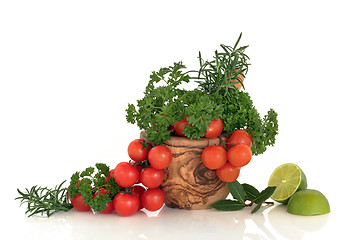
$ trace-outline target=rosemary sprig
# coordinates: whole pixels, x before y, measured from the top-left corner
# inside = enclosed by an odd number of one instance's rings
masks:
[[[250,58],[244,53],[248,45],[238,47],[238,45],[242,36],[242,32],[233,47],[222,44],[220,45],[223,51],[222,52],[215,51],[214,60],[210,61],[206,60],[206,61],[201,57],[201,53],[199,51],[200,70],[199,68],[198,75],[200,81],[198,81],[200,89],[211,94],[220,94],[226,97],[230,88],[234,88],[234,84],[240,83],[245,90],[244,85],[239,75],[243,77],[247,74],[249,65],[248,61]]]
[[[40,214],[42,215],[46,214],[48,217],[55,213],[59,211],[69,211],[73,206],[69,203],[68,194],[67,188],[62,187],[66,181],[64,181],[59,185],[58,185],[53,189],[46,187],[37,186],[33,186],[30,190],[26,188],[23,192],[18,189],[17,190],[20,195],[22,195],[14,199],[16,200],[20,200],[20,205],[27,203],[27,210],[24,214],[29,214],[28,217],[32,216],[36,214]]]

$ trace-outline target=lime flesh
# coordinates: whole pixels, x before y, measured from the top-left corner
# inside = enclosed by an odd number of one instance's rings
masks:
[[[268,186],[275,186],[277,187],[271,198],[275,201],[286,204],[294,193],[300,190],[303,190],[307,188],[307,180],[305,175],[301,169],[295,164],[291,163],[285,163],[274,170],[269,179]]]
[[[302,190],[295,193],[290,199],[288,203],[287,209],[287,213],[288,212],[292,214],[309,216],[310,215],[314,215],[325,214],[330,212],[330,206],[328,201],[326,197],[320,192],[316,190],[308,189],[304,190]]]

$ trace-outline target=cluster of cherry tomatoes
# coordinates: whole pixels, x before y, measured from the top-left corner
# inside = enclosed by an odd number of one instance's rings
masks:
[[[122,216],[129,216],[144,208],[149,211],[158,211],[164,204],[165,200],[165,196],[162,190],[158,188],[164,179],[164,173],[163,169],[169,166],[172,160],[172,154],[170,149],[164,146],[158,146],[152,147],[149,145],[143,146],[147,144],[141,139],[135,139],[128,145],[128,154],[132,161],[126,162],[121,162],[113,169],[109,171],[109,174],[106,178],[108,182],[112,176],[122,191],[116,194],[112,201],[108,202],[105,209],[99,213],[111,213],[115,211]],[[70,200],[74,208],[80,211],[89,211],[91,210],[89,205],[85,204],[81,194],[79,194]],[[108,190],[105,188],[101,188],[93,194],[93,198],[100,194],[108,194]]]
[[[210,169],[215,170],[217,175],[219,179],[225,182],[231,182],[235,181],[238,177],[240,173],[240,168],[248,164],[252,157],[252,153],[251,149],[252,143],[252,139],[250,135],[244,130],[236,130],[230,137],[227,141],[226,147],[228,151],[223,147],[218,145],[213,145],[208,147],[203,150],[202,155],[202,160],[205,166]]]
[[[162,190],[158,188],[164,179],[164,173],[163,169],[169,166],[172,160],[172,154],[170,149],[164,146],[160,146],[152,147],[148,145],[144,147],[145,142],[141,139],[135,139],[128,145],[128,153],[131,160],[130,162],[120,162],[115,168],[113,172],[113,176],[117,184],[121,187],[130,189],[129,192],[121,192],[116,195],[113,201],[115,211],[122,216],[128,216],[143,208],[150,211],[157,211],[162,207],[165,201],[165,196]]]
[[[226,148],[216,145],[210,146],[204,149],[202,153],[202,161],[206,167],[212,170],[216,170],[216,173],[220,180],[227,182],[233,182],[238,178],[241,168],[249,163],[252,157],[252,153],[251,149],[252,143],[252,139],[249,133],[244,130],[236,130],[227,141]],[[204,137],[209,138],[216,138],[223,132],[223,123],[221,119],[212,120],[207,129]],[[174,124],[173,129],[175,131],[176,135],[185,137],[183,131],[189,123],[186,117],[184,119]]]

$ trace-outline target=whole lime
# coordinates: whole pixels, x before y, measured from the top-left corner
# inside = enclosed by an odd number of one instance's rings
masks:
[[[305,190],[301,190],[293,194],[293,195],[290,199],[287,206],[287,212],[298,215],[307,215],[305,216],[314,215],[325,214],[330,212],[330,206],[328,201],[326,197],[319,191],[311,189],[307,189]]]

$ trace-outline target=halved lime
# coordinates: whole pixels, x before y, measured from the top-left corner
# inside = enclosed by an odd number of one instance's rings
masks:
[[[302,170],[295,164],[291,163],[285,163],[274,170],[269,179],[268,186],[275,186],[277,187],[273,194],[271,198],[275,201],[286,204],[291,196],[296,192],[307,188],[307,182],[306,177]]]
[[[314,215],[325,214],[330,212],[330,208],[329,203],[326,197],[320,192],[316,190],[310,189],[305,189],[307,190],[302,190],[295,193],[290,199],[288,203],[287,210],[287,212],[294,214],[301,215],[307,215],[305,216]]]

